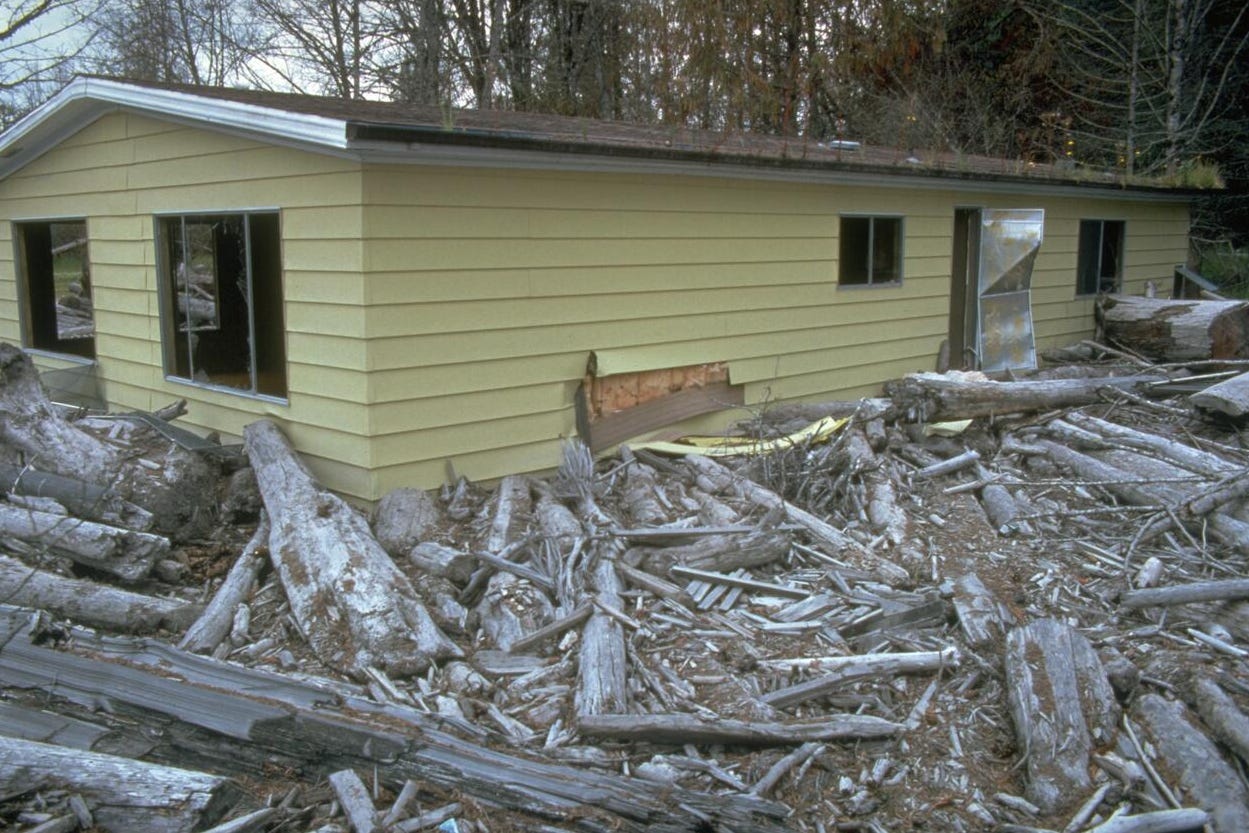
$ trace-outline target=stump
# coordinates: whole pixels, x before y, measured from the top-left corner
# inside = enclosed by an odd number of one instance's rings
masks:
[[[1112,295],[1104,298],[1098,305],[1098,318],[1108,339],[1151,359],[1165,361],[1181,361],[1207,359],[1241,359],[1249,357],[1249,303],[1241,301],[1174,300]]]

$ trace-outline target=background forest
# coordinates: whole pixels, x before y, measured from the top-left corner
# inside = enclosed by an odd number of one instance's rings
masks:
[[[9,123],[52,93],[75,72],[95,72],[155,81],[255,87],[344,97],[391,99],[443,106],[526,110],[630,121],[801,136],[816,140],[843,138],[904,149],[937,149],[1119,170],[1126,181],[1156,180],[1201,188],[1226,183],[1227,189],[1200,202],[1194,233],[1201,270],[1226,283],[1249,282],[1249,6],[1242,0],[712,0],[0,0],[0,123]]]

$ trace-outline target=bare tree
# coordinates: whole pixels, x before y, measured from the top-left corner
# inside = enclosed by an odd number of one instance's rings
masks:
[[[274,86],[274,78],[299,92],[316,92],[346,99],[364,98],[388,92],[388,67],[393,65],[393,51],[376,4],[360,0],[253,0],[257,15],[273,32],[264,51],[253,56],[251,80],[261,86]]]
[[[91,39],[91,29],[84,25],[98,7],[98,3],[75,0],[16,0],[16,2],[0,2],[0,93],[53,78],[79,55]]]

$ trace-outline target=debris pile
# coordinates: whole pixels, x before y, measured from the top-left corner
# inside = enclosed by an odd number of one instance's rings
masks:
[[[0,512],[0,831],[229,831],[604,830],[737,831],[1125,831],[1249,830],[1249,665],[1249,456],[1227,412],[1197,408],[1187,397],[1210,386],[1209,366],[1160,365],[1088,344],[1052,358],[1081,358],[1022,381],[992,382],[977,374],[916,374],[887,387],[884,399],[769,408],[742,426],[769,453],[724,457],[710,444],[673,459],[638,446],[599,462],[575,442],[552,478],[509,476],[488,490],[459,479],[436,498],[412,488],[390,493],[369,518],[317,484],[274,424],[249,425],[243,449],[185,449],[172,425],[150,418],[64,420],[31,385],[25,359],[1,347],[5,502]]]

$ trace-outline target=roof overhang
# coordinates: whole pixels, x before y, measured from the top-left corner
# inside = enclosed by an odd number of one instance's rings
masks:
[[[1082,197],[1102,199],[1185,203],[1194,199],[1194,192],[1174,189],[1130,187],[1106,180],[1070,181],[1026,175],[990,175],[924,167],[877,166],[672,149],[624,146],[550,138],[529,134],[356,121],[92,77],[79,77],[0,136],[0,181],[109,112],[124,111],[369,163],[672,175],[821,184],[861,185],[879,188],[941,190],[971,193]]]
[[[0,179],[5,178],[107,113],[123,110],[199,127],[219,130],[322,152],[341,154],[347,149],[346,122],[342,120],[199,96],[182,92],[152,88],[99,78],[78,77],[49,100],[20,120],[0,136]]]

